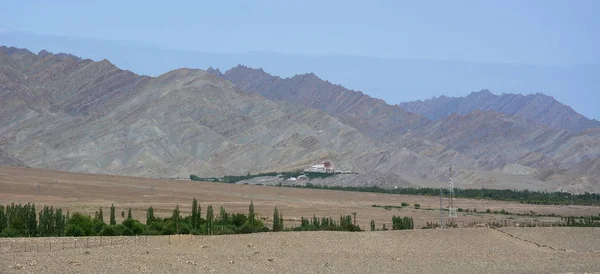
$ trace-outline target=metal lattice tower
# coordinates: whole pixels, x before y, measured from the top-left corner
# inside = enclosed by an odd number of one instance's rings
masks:
[[[452,224],[454,223],[454,219],[457,218],[457,209],[454,205],[454,189],[455,187],[452,178],[452,172],[453,166],[449,166],[449,183],[448,188],[449,196],[448,194],[449,202],[449,212],[448,216]]]
[[[445,226],[444,222],[445,216],[443,206],[443,190],[444,189],[440,188],[440,228],[444,228]]]

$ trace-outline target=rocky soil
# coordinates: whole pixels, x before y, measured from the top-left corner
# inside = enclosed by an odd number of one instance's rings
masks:
[[[129,238],[125,244],[89,248],[81,247],[55,251],[5,252],[0,255],[0,273],[236,273],[538,273],[595,272],[600,271],[600,250],[597,242],[593,250],[586,247],[579,248],[578,244],[584,243],[589,235],[599,232],[592,229],[575,230],[560,228],[551,228],[544,231],[535,242],[524,241],[497,230],[486,228],[424,230],[350,233],[338,232],[292,232],[223,236],[160,236],[134,242]],[[574,242],[571,250],[563,251],[552,246],[554,238],[567,234]],[[17,239],[16,241],[29,241],[30,246],[36,242],[43,243],[45,239]],[[518,231],[527,234],[536,232],[532,229],[522,228]]]

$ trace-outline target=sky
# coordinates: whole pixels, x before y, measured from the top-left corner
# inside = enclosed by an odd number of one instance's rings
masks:
[[[3,3],[0,13],[0,24],[4,28],[22,30],[42,34],[140,42],[176,49],[187,49],[215,53],[234,53],[257,51],[303,54],[341,54],[390,58],[410,58],[444,60],[483,61],[554,65],[600,63],[600,17],[596,15],[600,10],[600,1],[591,0],[558,1],[554,0],[442,1],[193,1],[11,1]]]
[[[388,60],[402,59],[449,60],[464,62],[504,63],[545,67],[597,66],[600,62],[600,0],[558,0],[414,1],[312,1],[111,1],[6,1],[0,10],[0,33],[23,32],[41,35],[113,41],[134,46],[148,46],[168,50],[217,54],[242,54],[250,52],[263,52],[305,56],[340,56],[373,57]],[[587,98],[587,102],[571,100],[572,106],[595,118],[600,118],[600,113],[594,111]],[[588,92],[580,97],[587,97],[597,86],[587,87]],[[383,94],[385,101],[394,101],[393,96]],[[459,93],[445,95],[463,95],[474,90],[465,90]],[[342,84],[346,83],[343,78],[336,78]],[[357,85],[361,89],[369,85]]]

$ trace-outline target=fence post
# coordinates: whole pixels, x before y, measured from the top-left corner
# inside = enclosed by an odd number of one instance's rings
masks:
[[[50,252],[52,252],[52,242],[53,241],[49,240]]]
[[[25,252],[27,252],[27,241],[25,241]]]

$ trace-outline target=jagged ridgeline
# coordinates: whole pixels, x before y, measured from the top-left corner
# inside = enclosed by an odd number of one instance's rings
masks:
[[[188,178],[193,173],[206,180],[226,177],[231,183],[248,174],[268,173],[273,171],[305,169],[316,161],[329,161],[344,169],[359,173],[353,181],[353,188],[362,182],[381,187],[387,184],[403,187],[433,186],[447,180],[446,166],[456,166],[455,182],[459,188],[479,188],[561,190],[577,193],[600,192],[600,132],[596,121],[585,118],[547,96],[509,97],[478,93],[467,98],[402,105],[414,112],[326,81],[311,73],[285,78],[270,75],[262,70],[238,66],[223,73],[216,70],[177,69],[156,77],[150,77],[119,69],[107,60],[96,62],[65,54],[55,54],[44,51],[35,54],[27,50],[1,46],[0,51],[0,146],[0,164],[56,169],[66,171],[164,178]],[[452,113],[442,116],[430,113],[433,105],[441,105]],[[556,119],[537,119],[549,115]],[[546,109],[548,113],[536,111]]]

